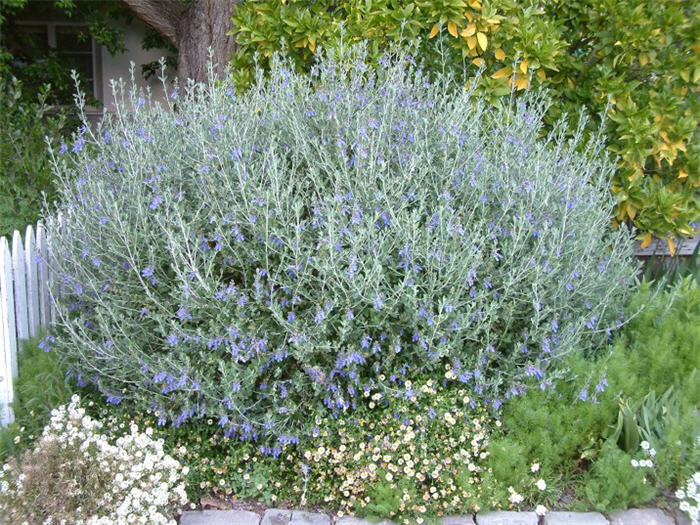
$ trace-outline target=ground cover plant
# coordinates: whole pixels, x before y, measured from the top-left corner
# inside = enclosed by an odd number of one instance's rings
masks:
[[[598,360],[572,358],[569,363],[572,381],[559,383],[551,392],[532,391],[506,405],[501,417],[504,428],[512,430],[497,439],[491,438],[489,463],[495,478],[506,484],[517,486],[522,485],[522,473],[529,462],[536,462],[555,479],[550,485],[554,501],[565,495],[576,502],[575,509],[592,508],[608,511],[648,504],[665,492],[670,494],[700,469],[700,412],[700,388],[698,380],[700,365],[697,343],[700,333],[700,292],[694,279],[688,277],[659,295],[646,283],[629,304],[630,312],[644,308],[617,337],[612,349]],[[525,501],[533,502],[537,494],[531,492]],[[501,487],[501,499],[507,496]]]
[[[49,218],[59,321],[53,346],[80,383],[94,383],[110,402],[158,412],[161,424],[181,424],[194,417],[212,417],[228,434],[244,440],[264,439],[284,445],[312,434],[309,414],[338,417],[355,407],[364,394],[410,392],[407,381],[450,376],[475,392],[475,402],[497,410],[503,401],[530,388],[548,388],[567,373],[559,365],[567,355],[593,353],[623,321],[622,310],[633,276],[631,231],[608,229],[612,205],[606,181],[613,168],[595,141],[583,146],[565,136],[563,123],[543,141],[539,136],[547,101],[535,95],[496,112],[463,86],[463,78],[426,76],[411,55],[388,56],[377,71],[369,67],[362,47],[353,47],[320,60],[311,78],[294,73],[283,59],[242,98],[226,82],[173,90],[166,108],[151,103],[134,88],[116,91],[122,107],[94,133],[87,125],[53,155],[59,181],[61,224]]]
[[[687,236],[695,232],[698,219],[698,94],[700,71],[696,63],[698,23],[698,5],[680,0],[663,0],[651,3],[644,0],[553,2],[494,0],[415,0],[410,2],[364,1],[255,0],[244,3],[234,13],[231,32],[238,43],[230,68],[239,85],[250,84],[257,64],[266,65],[274,52],[286,46],[298,70],[309,71],[317,49],[333,47],[341,43],[368,39],[374,63],[392,42],[423,38],[420,52],[430,68],[485,68],[485,78],[478,90],[494,104],[502,103],[513,87],[519,91],[544,86],[555,95],[547,121],[556,120],[564,111],[574,115],[582,105],[598,115],[607,110],[608,117],[604,122],[608,150],[619,159],[617,169],[610,181],[617,203],[615,219],[635,223],[645,244],[651,241],[651,234],[666,238],[672,251],[675,247],[672,235]]]

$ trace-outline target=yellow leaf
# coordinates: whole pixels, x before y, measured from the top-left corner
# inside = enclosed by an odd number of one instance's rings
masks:
[[[485,64],[485,60],[481,57],[480,57],[472,60],[472,63],[477,66],[480,67],[484,65]]]
[[[648,56],[645,54],[641,54],[639,57],[639,61],[642,66],[646,66],[649,60]]]
[[[474,9],[478,10],[481,9],[482,5],[479,0],[470,0],[472,1],[468,1],[468,5]]]
[[[674,144],[677,149],[681,151],[686,152],[686,147],[685,143],[681,140],[679,141],[678,141]]]
[[[315,42],[311,41],[309,41],[308,47],[312,53],[315,53],[316,46]]]
[[[450,21],[447,26],[449,34],[456,38],[458,37],[457,27],[455,22],[454,21]]]
[[[519,90],[522,90],[527,88],[529,83],[529,81],[528,77],[520,76],[518,76],[514,83],[515,88]]]
[[[505,59],[506,57],[506,55],[504,51],[500,48],[499,48],[495,50],[494,55],[497,60],[501,61]]]
[[[629,204],[627,206],[627,213],[630,218],[630,219],[634,220],[634,219],[636,216],[636,211],[634,207]]]
[[[437,24],[435,24],[432,28],[429,34],[429,38],[431,39],[434,38],[437,34],[439,30],[439,25]]]
[[[512,71],[510,67],[505,67],[501,69],[500,69],[490,76],[493,78],[496,79],[504,78],[510,76],[511,72]]]
[[[460,33],[464,38],[472,36],[476,33],[477,27],[476,29],[476,24],[472,23],[471,23]]]
[[[667,240],[667,242],[669,250],[670,255],[673,256],[675,253],[675,242],[673,238],[674,237],[668,237]]]
[[[523,74],[527,74],[528,70],[528,65],[529,65],[527,60],[524,60],[524,61],[520,63],[520,70],[521,70]]]
[[[641,248],[643,249],[647,248],[650,244],[652,240],[652,236],[651,233],[647,233],[644,237],[642,242],[641,244]]]
[[[546,74],[544,70],[542,69],[538,69],[537,71],[537,75],[543,82],[546,78]]]
[[[304,38],[295,44],[295,47],[299,47],[302,48],[307,46],[307,40]]]
[[[467,43],[470,50],[472,50],[476,47],[477,43],[477,41],[475,37],[468,37],[467,39]]]
[[[688,174],[686,170],[685,169],[681,169],[679,172],[678,178],[683,179],[687,178]]]
[[[618,213],[617,214],[617,219],[621,221],[624,220],[626,213],[626,208],[627,204],[626,202],[622,202],[618,204],[617,209]]]
[[[476,37],[481,48],[484,52],[486,49],[488,44],[488,40],[486,35],[482,32],[477,32]]]

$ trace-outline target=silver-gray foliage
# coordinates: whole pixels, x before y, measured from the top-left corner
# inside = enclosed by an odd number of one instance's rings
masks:
[[[243,96],[236,96],[228,82],[174,89],[164,104],[154,103],[134,87],[117,86],[118,109],[93,132],[87,125],[55,157],[55,171],[60,180],[62,227],[52,218],[50,228],[57,280],[53,291],[61,290],[55,346],[80,382],[94,382],[110,401],[157,410],[164,424],[204,416],[216,418],[226,432],[248,440],[264,434],[285,442],[296,440],[321,412],[343,413],[374,391],[410,396],[406,380],[421,376],[463,382],[483,401],[495,405],[529,387],[547,388],[564,373],[560,358],[572,352],[595,352],[616,325],[634,272],[631,232],[610,230],[612,203],[606,184],[614,166],[601,154],[601,144],[566,138],[562,124],[543,137],[544,98],[532,94],[500,110],[490,107],[454,78],[425,76],[410,56],[389,57],[375,70],[367,66],[358,47],[321,60],[308,78],[294,73],[282,59]]]

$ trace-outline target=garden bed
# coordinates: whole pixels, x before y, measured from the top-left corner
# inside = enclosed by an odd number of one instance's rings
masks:
[[[60,518],[83,524],[170,523],[187,502],[256,501],[258,513],[282,504],[407,524],[475,514],[477,523],[489,521],[485,511],[528,512],[525,519],[555,521],[553,510],[601,513],[586,515],[593,521],[626,509],[672,502],[696,520],[698,507],[700,364],[700,293],[695,275],[676,275],[673,283],[637,281],[633,231],[612,228],[608,177],[614,170],[599,140],[565,135],[563,123],[542,136],[547,99],[536,94],[495,110],[453,76],[427,76],[411,55],[388,56],[379,70],[369,69],[360,46],[321,59],[310,77],[297,76],[283,59],[241,99],[226,82],[171,91],[167,110],[153,105],[134,87],[130,93],[132,113],[123,106],[94,131],[85,126],[53,156],[61,194],[56,215],[48,217],[56,317],[50,333],[24,350],[17,385],[16,423],[4,435],[0,506],[15,522],[41,523]]]

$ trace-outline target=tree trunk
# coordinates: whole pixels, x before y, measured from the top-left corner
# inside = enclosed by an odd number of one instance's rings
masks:
[[[220,77],[225,74],[230,55],[235,51],[235,38],[227,34],[230,30],[231,18],[236,7],[243,0],[193,0],[187,5],[181,0],[122,0],[128,9],[138,18],[171,42],[178,50],[177,65],[177,75],[182,84],[187,79],[193,79],[198,82],[206,82],[208,73],[209,49],[211,49],[215,75]]]

